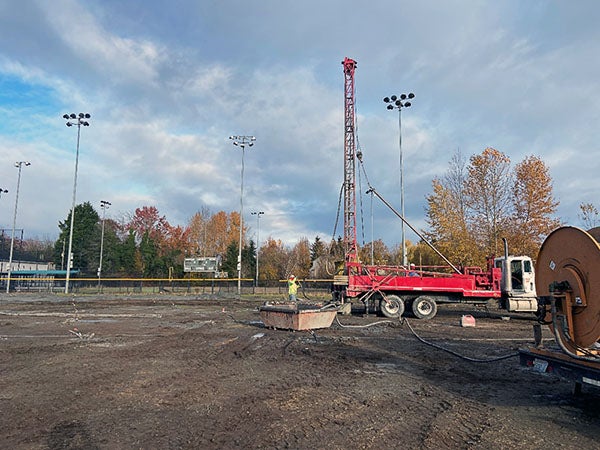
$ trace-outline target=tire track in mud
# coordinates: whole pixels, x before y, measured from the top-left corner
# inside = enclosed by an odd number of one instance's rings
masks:
[[[380,439],[394,440],[394,436],[402,439],[403,445],[409,445],[419,448],[465,448],[476,446],[484,432],[491,427],[490,408],[482,399],[488,396],[486,392],[477,392],[474,399],[461,394],[462,387],[455,386],[457,378],[438,373],[429,373],[430,361],[424,360],[421,355],[410,352],[391,351],[383,349],[374,341],[366,343],[360,338],[346,340],[346,345],[352,347],[357,346],[356,351],[346,350],[348,354],[353,354],[356,358],[352,371],[356,378],[373,387],[371,403],[381,409],[390,410],[390,400],[398,410],[391,425],[377,423]],[[436,379],[435,386],[424,382],[423,377]]]
[[[475,446],[481,442],[483,433],[491,426],[489,412],[489,408],[484,404],[459,398],[448,398],[437,400],[432,404],[428,402],[426,410],[421,409],[417,414],[421,417],[420,436],[420,442],[419,447],[425,449],[445,449],[466,448]],[[438,391],[434,397],[440,396]]]

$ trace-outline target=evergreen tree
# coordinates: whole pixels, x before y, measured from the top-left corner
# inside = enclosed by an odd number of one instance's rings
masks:
[[[88,201],[75,207],[72,244],[73,262],[73,269],[79,269],[83,275],[92,276],[96,275],[99,259],[99,254],[101,233],[99,221],[100,217]],[[68,256],[71,215],[71,210],[64,222],[59,222],[60,234],[54,246],[54,261],[57,266],[61,266],[63,259],[62,255],[64,242],[64,270],[68,265]]]
[[[105,228],[102,253],[102,272],[103,276],[112,276],[119,270],[120,264],[120,257],[122,244],[117,234],[118,225],[113,220],[105,219]]]
[[[143,233],[139,248],[142,261],[142,269],[144,277],[160,277],[166,275],[163,262],[158,256],[158,245],[155,240],[151,236],[149,230],[148,230]]]
[[[327,253],[326,245],[322,242],[320,237],[316,235],[314,242],[311,244],[310,249],[310,258],[311,262],[312,262],[318,258],[318,257],[323,256]]]
[[[135,240],[135,233],[131,228],[125,240],[120,246],[119,257],[119,270],[120,272],[129,276],[137,276],[141,275],[140,268],[136,266],[136,252],[137,250]]]
[[[230,278],[237,278],[237,267],[238,249],[238,245],[236,241],[231,241],[226,250],[225,255],[222,261],[222,271],[227,272]]]
[[[242,252],[242,278],[255,278],[256,274],[256,247],[254,241],[251,239],[249,245],[243,247]]]

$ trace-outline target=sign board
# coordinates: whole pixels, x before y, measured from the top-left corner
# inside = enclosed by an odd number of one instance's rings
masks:
[[[184,258],[184,272],[207,273],[214,273],[219,271],[220,267],[220,257],[196,257],[192,258]]]

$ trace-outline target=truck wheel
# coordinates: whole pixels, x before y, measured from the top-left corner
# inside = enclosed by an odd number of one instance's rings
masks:
[[[433,318],[437,313],[437,305],[434,299],[430,297],[426,296],[421,296],[412,301],[412,312],[416,318],[421,319],[427,320]]]
[[[404,312],[404,304],[403,300],[399,297],[395,295],[387,295],[381,300],[379,305],[381,313],[386,317],[391,318],[397,318],[401,316]]]

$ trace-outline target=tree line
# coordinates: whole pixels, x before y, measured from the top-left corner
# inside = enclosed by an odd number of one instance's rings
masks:
[[[554,216],[559,202],[553,196],[552,178],[545,163],[537,156],[528,156],[513,166],[507,155],[493,148],[486,148],[482,153],[466,158],[458,150],[451,156],[446,173],[432,180],[432,190],[426,197],[426,218],[428,226],[423,235],[453,263],[464,266],[484,265],[486,257],[501,254],[503,250],[502,238],[507,238],[512,254],[521,254],[535,257],[545,236],[562,222]],[[237,261],[239,250],[240,217],[238,212],[212,211],[205,207],[194,214],[185,226],[173,226],[154,206],[144,206],[123,217],[104,219],[104,240],[101,239],[103,221],[91,203],[87,202],[76,206],[73,236],[73,267],[86,276],[96,276],[99,264],[101,240],[103,244],[102,275],[114,277],[183,277],[183,258],[202,256],[222,256],[222,269],[231,277],[237,277]],[[248,227],[244,226],[242,248],[242,277],[254,279],[259,260],[259,281],[283,279],[293,273],[300,278],[331,278],[344,259],[342,238],[326,242],[317,236],[311,241],[304,236],[292,247],[270,236],[257,249],[257,243],[248,238]],[[58,224],[60,235],[54,243],[33,240],[21,241],[16,247],[16,258],[38,261],[53,260],[57,268],[66,269],[71,212]],[[380,239],[359,245],[359,257],[364,263],[401,265],[401,250],[398,244],[391,248]],[[410,262],[420,265],[438,265],[443,263],[424,241],[412,243],[407,241],[407,252]],[[598,210],[590,203],[581,203],[579,218],[588,229],[598,224]],[[8,243],[5,235],[0,237],[0,252],[3,256]]]
[[[108,277],[180,278],[184,276],[184,259],[190,257],[221,256],[221,270],[227,273],[229,277],[237,277],[237,262],[239,250],[240,213],[220,211],[213,213],[206,207],[191,217],[186,226],[172,226],[154,205],[137,208],[131,216],[104,220],[104,235],[102,239],[102,219],[91,203],[87,202],[75,207],[75,217],[73,233],[73,268],[79,270],[82,276],[96,276],[100,261],[100,248],[102,244],[102,275]],[[283,279],[293,273],[300,278],[309,278],[312,262],[320,256],[331,253],[331,248],[335,248],[340,258],[341,243],[337,242],[333,246],[324,244],[317,236],[312,244],[305,237],[292,247],[288,247],[280,240],[268,237],[258,249],[254,240],[247,238],[248,226],[243,226],[242,278],[255,279],[258,255],[260,281],[273,281]],[[59,224],[60,235],[53,245],[53,260],[57,268],[66,270],[71,213]],[[322,272],[317,271],[315,275],[322,276]]]
[[[543,240],[548,233],[562,223],[554,216],[559,202],[554,198],[552,180],[547,165],[537,156],[527,156],[512,168],[510,157],[494,148],[487,148],[480,154],[471,156],[467,161],[458,150],[451,158],[447,172],[443,176],[432,180],[432,192],[427,197],[427,222],[429,226],[426,236],[452,261],[464,266],[484,264],[486,257],[503,253],[502,238],[507,239],[512,254],[528,255],[535,258]]]

